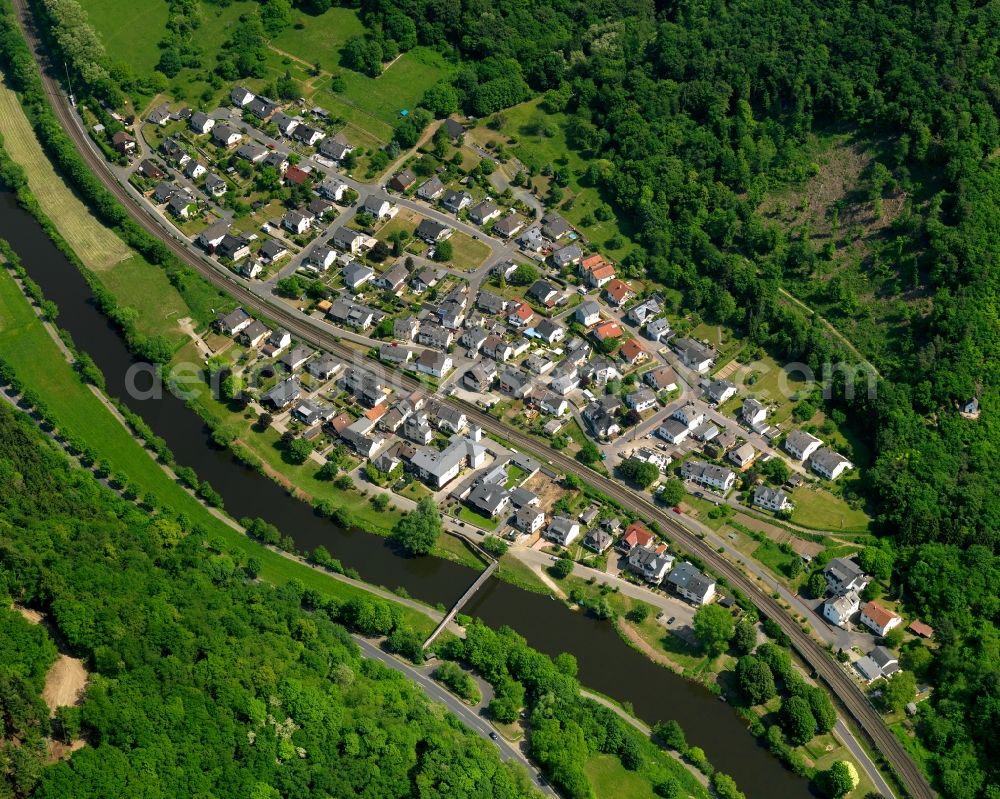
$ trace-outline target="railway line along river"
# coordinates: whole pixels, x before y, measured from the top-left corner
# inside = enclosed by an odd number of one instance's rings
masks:
[[[80,273],[51,242],[35,219],[18,206],[12,194],[0,192],[0,233],[20,255],[28,274],[60,309],[58,325],[69,331],[78,347],[90,355],[106,377],[108,393],[120,398],[169,444],[179,464],[190,466],[222,496],[227,511],[235,517],[260,517],[274,524],[304,551],[322,544],[346,566],[355,568],[367,582],[392,588],[402,587],[414,597],[432,604],[452,605],[476,577],[469,568],[437,558],[402,558],[387,539],[359,530],[344,530],[315,515],[311,507],[287,494],[279,485],[239,464],[228,451],[215,448],[201,419],[168,391],[160,399],[134,399],[125,390],[125,376],[133,361],[120,334],[95,306],[90,288]],[[560,603],[491,578],[463,611],[495,627],[508,625],[524,636],[533,647],[552,655],[568,651],[577,658],[581,683],[619,701],[631,703],[637,715],[648,723],[674,718],[681,724],[691,745],[702,747],[715,767],[732,776],[749,799],[807,797],[807,782],[788,771],[746,731],[745,724],[732,709],[702,687],[667,671],[626,646],[611,624],[571,611]]]

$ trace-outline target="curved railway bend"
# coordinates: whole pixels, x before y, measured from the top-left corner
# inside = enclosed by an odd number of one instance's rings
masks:
[[[761,613],[775,620],[786,634],[801,657],[828,686],[853,721],[894,772],[906,793],[914,799],[932,799],[937,796],[911,757],[857,685],[813,638],[804,632],[783,607],[732,564],[675,519],[623,485],[590,470],[561,452],[545,449],[541,454],[539,443],[527,435],[501,423],[472,404],[446,398],[447,402],[462,409],[471,422],[529,452],[568,474],[574,474],[631,511],[656,524],[682,548],[701,559],[710,570],[747,595]],[[96,149],[54,78],[42,67],[42,80],[51,105],[63,128],[94,173],[145,230],[163,241],[173,253],[206,279],[233,296],[248,308],[274,320],[302,339],[351,361],[359,360],[359,352],[342,344],[326,324],[318,323],[275,300],[256,296],[244,283],[200,254],[159,216],[153,216],[117,179],[102,155]],[[43,49],[34,32],[26,0],[12,0],[38,64],[44,64]],[[411,390],[426,388],[422,383],[398,372],[392,376],[398,386]]]

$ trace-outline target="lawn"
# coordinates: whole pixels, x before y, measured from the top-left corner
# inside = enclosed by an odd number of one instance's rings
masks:
[[[4,139],[4,147],[13,160],[25,168],[30,189],[45,213],[85,264],[95,270],[105,269],[129,257],[132,253],[125,243],[97,220],[55,171],[40,145],[28,120],[23,113],[15,93],[0,82],[0,132]]]
[[[84,8],[91,23],[100,34],[106,49],[113,60],[126,62],[136,73],[147,75],[153,72],[161,53],[156,45],[165,36],[169,13],[168,5],[160,0],[138,0],[126,4],[119,0],[82,0],[81,4]]]
[[[164,335],[178,347],[188,338],[178,327],[178,320],[189,316],[190,312],[184,300],[170,283],[162,270],[151,265],[138,255],[134,255],[109,269],[96,273],[102,285],[115,295],[120,305],[137,310],[137,326],[143,332],[150,335]]]
[[[773,412],[768,418],[768,422],[773,425],[779,425],[789,419],[795,403],[790,398],[800,392],[808,392],[811,387],[800,372],[788,374],[780,364],[767,354],[751,363],[739,368],[729,379],[741,387],[740,404],[745,396],[751,396],[774,405]]]
[[[430,87],[440,80],[450,77],[454,70],[437,51],[421,47],[417,47],[401,56],[377,78],[371,78],[346,69],[340,71],[346,85],[345,91],[341,95],[344,101],[371,114],[386,124],[394,124],[403,109],[413,109]]]
[[[584,769],[597,797],[601,799],[616,797],[629,797],[629,799],[656,799],[657,794],[653,791],[651,783],[637,772],[626,770],[616,756],[597,753],[590,756],[585,765]]]
[[[488,245],[464,233],[456,231],[448,240],[453,246],[453,255],[451,262],[454,268],[465,271],[473,271],[481,266],[490,253],[490,249]]]
[[[293,12],[293,24],[271,41],[273,47],[311,65],[318,62],[322,69],[330,73],[340,71],[340,56],[341,48],[348,39],[364,32],[364,27],[355,10],[341,7],[334,7],[321,14],[314,16]],[[304,26],[301,30],[293,26],[301,22]]]
[[[479,514],[467,507],[463,505],[459,511],[458,518],[467,523],[487,531],[491,531],[495,530],[498,524],[497,520]]]
[[[798,555],[793,552],[789,554],[785,552],[773,541],[768,540],[759,544],[751,553],[751,557],[769,568],[775,575],[784,580],[789,578],[788,569],[792,563],[800,560]]]
[[[870,519],[863,510],[853,508],[843,499],[825,490],[804,486],[793,491],[791,497],[795,507],[791,517],[791,521],[802,526],[822,530],[856,532],[868,532]]]

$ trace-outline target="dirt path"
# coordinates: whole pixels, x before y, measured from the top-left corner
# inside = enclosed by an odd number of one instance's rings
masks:
[[[47,674],[42,696],[50,710],[51,715],[55,716],[56,708],[76,704],[82,696],[88,682],[88,675],[82,660],[65,655],[60,655],[59,659],[50,668]]]
[[[678,674],[683,674],[684,669],[678,664],[671,660],[666,654],[652,646],[640,635],[636,629],[623,619],[619,619],[615,625],[626,640],[648,658]]]

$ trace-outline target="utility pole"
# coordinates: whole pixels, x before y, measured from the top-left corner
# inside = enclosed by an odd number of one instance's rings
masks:
[[[64,67],[66,74],[67,82],[69,89],[69,97],[72,107],[76,107],[75,95],[74,95],[69,71],[68,70],[68,64],[64,59]]]

